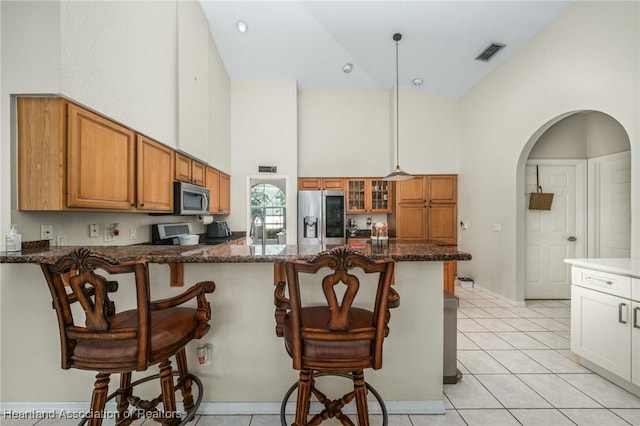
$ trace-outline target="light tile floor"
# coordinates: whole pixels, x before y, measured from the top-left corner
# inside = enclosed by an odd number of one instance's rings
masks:
[[[525,307],[515,307],[480,290],[457,287],[455,292],[459,297],[458,320],[458,365],[464,376],[457,384],[444,386],[446,415],[410,415],[390,416],[389,426],[467,425],[472,426],[492,425],[557,426],[570,425],[595,426],[640,425],[640,399],[581,366],[569,349],[570,323],[570,302],[566,300],[528,300]],[[242,416],[199,416],[196,426],[280,426],[279,417],[266,415]],[[2,426],[32,426],[34,421],[10,420],[0,418]],[[71,426],[75,421],[42,421],[37,426]],[[372,426],[381,425],[381,416],[372,416]],[[334,425],[339,422],[326,422]]]

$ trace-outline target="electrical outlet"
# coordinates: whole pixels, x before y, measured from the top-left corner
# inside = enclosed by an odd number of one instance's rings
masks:
[[[53,240],[53,225],[41,225],[41,240]]]
[[[115,238],[108,229],[104,233],[104,242],[113,242]]]
[[[212,345],[210,344],[206,344],[198,346],[197,351],[198,357],[198,361],[200,365],[208,366],[212,365],[210,363],[210,358],[212,349]]]
[[[59,247],[68,245],[67,244],[66,234],[58,234],[56,237],[57,241],[57,246]]]
[[[99,229],[97,224],[90,224],[89,227],[89,237],[92,238],[97,238],[99,235]]]
[[[130,228],[129,233],[130,240],[136,240],[137,236],[136,233],[136,229],[131,229]]]

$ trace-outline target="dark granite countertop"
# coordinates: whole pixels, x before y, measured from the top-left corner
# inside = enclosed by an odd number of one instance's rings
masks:
[[[152,263],[266,263],[283,261],[291,259],[308,259],[325,250],[333,247],[326,246],[269,245],[263,250],[262,246],[230,245],[223,245],[166,246],[146,245],[112,246],[93,246],[89,247],[101,252],[106,255],[124,261],[146,258]],[[391,242],[387,244],[379,245],[354,246],[355,250],[360,251],[373,258],[391,257],[397,261],[447,261],[470,260],[471,254],[458,251],[453,247],[429,243],[409,243]],[[45,249],[39,248],[30,249],[19,252],[0,252],[0,263],[49,263],[70,252],[75,246],[66,246]]]

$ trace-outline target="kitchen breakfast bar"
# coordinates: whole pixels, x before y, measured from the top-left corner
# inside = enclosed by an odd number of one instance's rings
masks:
[[[207,335],[186,347],[190,370],[204,383],[204,399],[199,411],[203,414],[278,414],[283,395],[298,378],[281,338],[276,336],[274,314],[274,265],[292,259],[308,259],[331,247],[284,245],[250,246],[246,245],[184,246],[133,245],[89,247],[110,257],[123,261],[145,258],[150,262],[151,296],[154,300],[173,296],[199,281],[213,280],[217,290],[209,296],[212,310],[211,330]],[[378,246],[374,244],[353,248],[374,259],[390,257],[396,261],[394,289],[400,294],[400,306],[391,312],[390,333],[384,344],[383,369],[366,371],[367,381],[380,393],[390,414],[444,413],[443,388],[443,262],[468,261],[472,256],[451,247],[434,244],[397,241]],[[90,371],[60,369],[60,347],[55,314],[51,304],[51,297],[38,264],[52,262],[71,251],[73,246],[47,249],[31,249],[16,253],[0,252],[1,292],[1,401],[4,409],[85,409],[95,377]],[[132,309],[135,296],[133,281],[121,280],[116,303],[119,309]],[[198,364],[197,348],[204,345],[209,348],[209,362]],[[183,280],[184,289],[173,288]],[[366,283],[367,277],[359,277]]]

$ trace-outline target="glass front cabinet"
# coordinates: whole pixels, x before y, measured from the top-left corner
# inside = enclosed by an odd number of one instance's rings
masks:
[[[353,178],[346,181],[347,213],[353,214],[364,213],[389,213],[391,210],[391,193],[392,183],[376,178]]]

